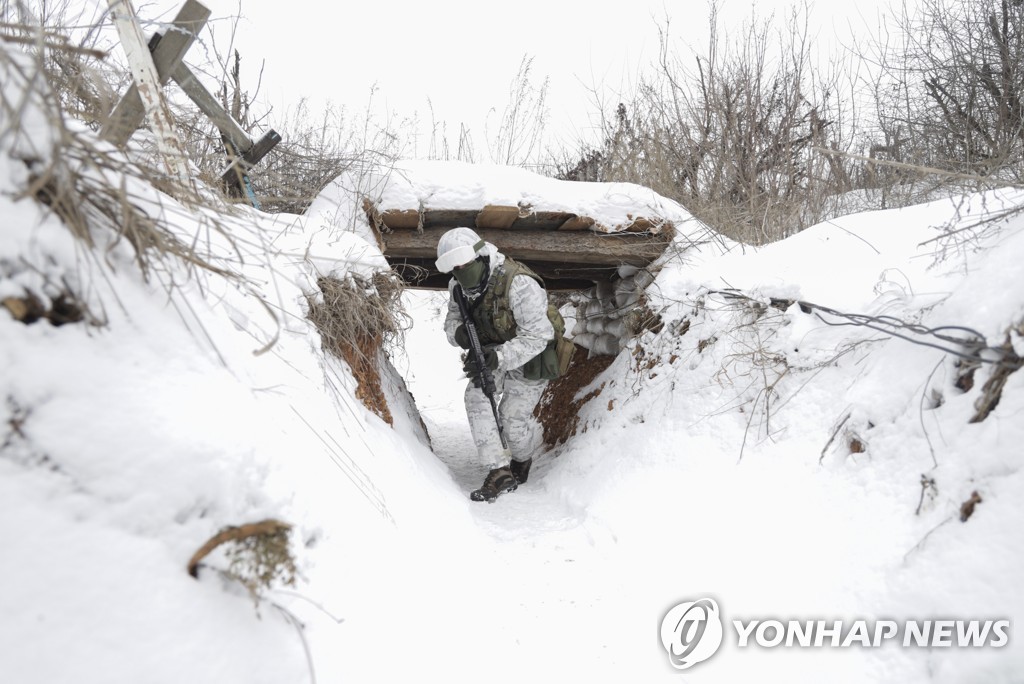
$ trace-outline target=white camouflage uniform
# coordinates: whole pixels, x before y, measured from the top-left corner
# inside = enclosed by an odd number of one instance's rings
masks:
[[[495,348],[499,367],[493,372],[500,415],[512,458],[518,461],[530,459],[540,444],[542,434],[533,412],[546,385],[546,380],[528,380],[523,375],[522,366],[542,352],[554,338],[554,329],[547,315],[548,307],[547,295],[538,282],[529,276],[519,275],[513,279],[509,292],[510,307],[517,326],[517,336]],[[464,395],[469,424],[481,463],[492,469],[508,466],[491,406],[482,390],[469,381]],[[449,283],[449,303],[444,328],[450,343],[457,346],[455,331],[463,321],[452,291],[457,282],[454,278]],[[491,279],[506,258],[489,241],[478,253],[489,256]],[[466,296],[471,303],[477,298]]]

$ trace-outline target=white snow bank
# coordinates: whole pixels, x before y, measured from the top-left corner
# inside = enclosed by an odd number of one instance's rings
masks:
[[[305,318],[307,295],[316,294],[317,276],[369,275],[386,266],[379,252],[355,235],[323,235],[297,216],[268,217],[244,208],[228,213],[188,209],[134,178],[122,179],[137,206],[227,275],[218,275],[169,257],[152,259],[146,283],[129,244],[97,222],[92,229],[97,250],[87,248],[48,210],[22,194],[28,179],[19,146],[0,149],[2,168],[18,171],[0,176],[0,210],[6,221],[0,236],[0,298],[38,296],[46,306],[63,292],[80,298],[104,325],[72,323],[57,327],[44,320],[25,325],[0,308],[0,425],[0,583],[0,669],[10,681],[299,682],[310,675],[302,636],[287,613],[308,609],[308,587],[329,567],[315,603],[349,616],[372,611],[355,596],[332,604],[331,591],[369,581],[375,572],[360,560],[373,548],[392,554],[420,524],[420,512],[385,495],[381,487],[433,477],[436,516],[465,520],[465,511],[426,448],[417,415],[403,402],[401,381],[386,372],[383,386],[395,408],[395,427],[385,425],[355,398],[356,384],[344,362],[322,354],[319,337]],[[223,552],[212,554],[197,581],[186,573],[186,562],[219,529],[268,518],[293,523],[293,547],[304,582],[298,596],[275,590],[257,612],[248,593],[218,573],[227,567]],[[50,124],[45,108],[23,108],[22,129],[46,133]],[[310,548],[338,562],[312,564]],[[12,82],[3,78],[4,96],[11,96]]]
[[[844,217],[768,247],[667,265],[647,295],[666,326],[660,334],[648,333],[593,384],[603,389],[581,412],[582,433],[562,448],[543,484],[614,541],[617,585],[601,595],[608,604],[578,618],[587,625],[615,614],[615,626],[630,616],[655,623],[655,614],[681,600],[712,596],[722,605],[724,619],[1004,619],[1024,616],[1024,596],[1014,568],[1024,562],[1024,544],[1014,528],[1024,514],[1024,488],[1018,445],[1024,440],[1024,373],[1010,374],[997,407],[983,422],[969,423],[995,366],[983,364],[968,392],[956,387],[958,352],[970,353],[971,347],[904,330],[913,340],[940,344],[946,351],[899,340],[820,311],[769,307],[770,298],[801,299],[854,314],[871,314],[931,328],[957,326],[939,331],[970,342],[976,333],[992,348],[1009,339],[1020,351],[1024,298],[1019,287],[1024,251],[1024,214],[997,219],[1002,209],[1021,206],[1024,194],[1004,191],[903,209]],[[1024,666],[1024,656],[1015,647],[972,649],[738,649],[728,642],[713,660],[694,668],[693,676],[712,681],[974,681],[1013,681]],[[646,678],[671,677],[667,666],[637,642],[635,663]],[[982,499],[967,522],[961,522],[961,507],[977,491]],[[620,645],[634,638],[628,627],[608,640]],[[1000,358],[994,349],[981,353],[988,362]],[[602,562],[595,558],[588,569],[596,574]],[[616,629],[609,619],[597,631]]]

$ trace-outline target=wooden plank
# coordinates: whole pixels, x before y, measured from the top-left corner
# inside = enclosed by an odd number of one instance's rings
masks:
[[[571,215],[570,218],[561,224],[558,229],[561,231],[571,231],[586,230],[595,224],[595,220],[587,216]]]
[[[132,74],[136,97],[141,108],[140,119],[146,119],[155,138],[157,147],[168,168],[170,175],[175,176],[186,188],[191,184],[183,145],[178,138],[163,96],[156,67],[153,61],[130,0],[108,0],[108,5]]]
[[[390,229],[416,229],[419,224],[419,212],[416,210],[389,210],[380,214],[380,218],[384,226]]]
[[[211,120],[221,133],[241,155],[247,152],[254,144],[248,135],[198,79],[189,67],[184,62],[179,62],[171,77],[204,114]]]
[[[655,218],[637,217],[624,227],[627,232],[650,232],[654,231],[671,233],[674,229],[671,223],[664,219]]]
[[[495,244],[505,253],[517,259],[544,262],[559,262],[584,265],[613,266],[624,264],[645,266],[662,254],[669,243],[669,237],[621,233],[613,234],[601,234],[585,231],[568,233],[553,231],[515,231],[492,229],[477,230],[482,238]],[[426,228],[423,232],[411,231],[397,231],[383,236],[385,257],[436,258],[436,245],[447,228]]]
[[[511,227],[516,220],[520,218],[520,210],[518,206],[487,205],[477,214],[475,227],[482,229],[507,229]]]
[[[461,210],[429,209],[424,211],[423,222],[424,228],[439,228],[470,227],[476,225],[476,220],[479,210]]]
[[[535,230],[552,231],[557,230],[568,220],[574,216],[570,213],[557,211],[537,211],[521,217],[511,226],[511,230]]]
[[[516,207],[489,205],[481,210],[463,209],[428,209],[423,212],[423,227],[450,228],[463,226],[486,230],[487,229],[521,231],[581,231],[591,229],[596,225],[597,232],[614,234],[620,232],[643,233],[661,229],[667,222],[661,219],[637,218],[625,224],[614,226],[597,225],[593,218],[560,211],[536,212],[523,215]],[[420,213],[415,210],[390,209],[383,212],[380,216],[385,226],[393,230],[416,229],[420,221]]]
[[[164,85],[191,45],[211,14],[210,10],[195,0],[187,0],[173,21],[174,30],[164,37],[151,56],[157,73],[157,87]],[[100,137],[122,147],[142,123],[147,114],[137,87],[133,82],[100,131]],[[129,0],[108,0],[108,4],[113,8]]]

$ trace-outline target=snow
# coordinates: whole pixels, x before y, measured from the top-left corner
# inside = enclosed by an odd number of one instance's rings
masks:
[[[480,210],[487,206],[518,207],[525,211],[568,213],[595,219],[593,230],[600,232],[620,232],[638,218],[665,219],[688,233],[703,229],[682,206],[648,189],[631,183],[570,182],[542,176],[516,167],[449,161],[399,160],[390,165],[358,169],[344,173],[322,192],[307,213],[331,225],[349,227],[354,224],[353,199],[371,198],[379,211],[464,210]],[[660,223],[651,229],[657,233]]]
[[[759,250],[712,242],[667,259],[648,295],[666,326],[633,342],[595,382],[602,392],[581,410],[580,433],[537,459],[529,483],[489,506],[468,501],[484,474],[467,431],[459,357],[440,331],[444,300],[439,293],[407,292],[403,298],[413,322],[384,382],[396,423],[390,427],[355,399],[355,381],[345,363],[324,353],[304,308],[319,275],[368,275],[385,265],[358,208],[343,203],[339,188],[367,187],[341,178],[305,216],[193,211],[151,191],[178,235],[206,237],[213,263],[240,272],[245,280],[192,271],[170,258],[147,282],[124,242],[90,255],[46,209],[23,197],[19,161],[4,147],[0,210],[7,219],[0,243],[0,295],[52,294],[62,281],[87,290],[90,306],[101,307],[106,326],[23,324],[0,310],[0,360],[4,418],[0,432],[0,670],[10,682],[302,682],[393,681],[426,677],[453,681],[680,681],[658,639],[661,617],[678,602],[714,596],[727,619],[1011,619],[1024,613],[1019,567],[1024,559],[1024,484],[1019,445],[1024,442],[1024,374],[1009,375],[998,407],[982,422],[968,423],[992,366],[986,364],[967,393],[956,388],[953,355],[841,322],[827,314],[764,306],[771,298],[800,299],[848,313],[885,314],[928,326],[959,325],[976,329],[992,348],[1009,337],[1020,354],[1024,217],[1010,216],[996,227],[970,227],[981,217],[1022,203],[1019,191],[1005,191],[838,219]],[[1015,682],[1024,670],[1024,653],[1012,638],[1005,648],[741,649],[727,637],[719,653],[682,676],[692,682]],[[552,206],[597,217],[663,202],[649,192],[621,186],[570,191],[520,170],[412,163],[425,179],[394,188],[395,201],[516,202],[542,196]],[[247,592],[212,569],[226,564],[215,554],[195,580],[184,569],[191,555],[220,528],[268,518],[291,522],[300,578],[296,588],[277,587],[257,606]],[[983,500],[963,523],[960,507],[977,490]],[[933,241],[959,226],[958,238]],[[418,426],[423,416],[434,451]],[[732,287],[749,299],[720,295]]]

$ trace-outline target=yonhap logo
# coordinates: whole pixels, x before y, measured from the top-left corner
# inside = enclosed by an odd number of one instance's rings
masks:
[[[662,643],[669,656],[669,660],[673,667],[683,670],[706,660],[716,653],[723,639],[723,627],[717,603],[713,599],[704,598],[696,601],[680,603],[669,610],[662,620],[660,633]]]
[[[882,619],[761,619],[731,619],[731,647],[765,649],[873,649],[891,645],[906,648],[1004,649],[1011,641],[1012,621],[1008,619],[980,619],[976,616],[957,619],[912,619],[904,620]],[[665,613],[660,626],[661,642],[669,657],[670,665],[679,670],[685,670],[712,657],[721,647],[727,630],[717,602],[709,597],[677,604]]]

